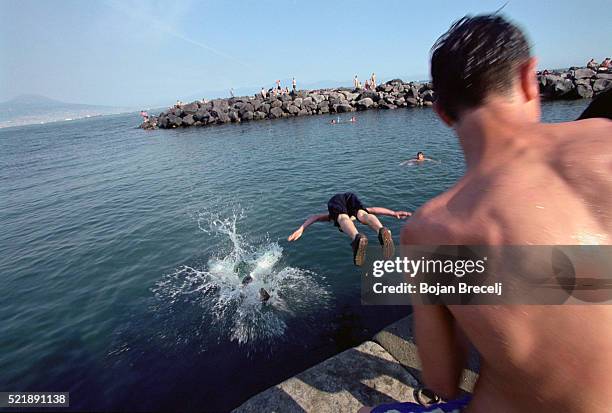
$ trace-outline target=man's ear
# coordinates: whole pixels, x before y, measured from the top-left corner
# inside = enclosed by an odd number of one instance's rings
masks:
[[[448,127],[452,127],[453,126],[453,122],[449,116],[446,113],[440,106],[437,101],[433,103],[433,107],[435,111],[438,116]]]
[[[531,57],[528,61],[521,65],[519,69],[519,73],[521,90],[526,102],[530,102],[539,98],[539,88],[536,74],[537,60],[535,57]]]

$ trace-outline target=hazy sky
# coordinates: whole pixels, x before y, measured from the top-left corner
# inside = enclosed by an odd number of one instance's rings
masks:
[[[54,1],[0,0],[0,100],[7,100],[19,94],[35,93],[70,102],[130,106],[171,103],[178,98],[241,87],[271,87],[275,79],[289,79],[294,75],[302,85],[327,80],[349,82],[356,73],[363,78],[375,71],[379,79],[395,78],[418,79],[427,76],[429,48],[452,22],[466,14],[495,11],[504,1],[330,1],[232,1],[58,0]],[[599,60],[612,54],[610,36],[612,15],[610,0],[592,0],[586,3],[561,0],[510,0],[503,12],[525,29],[540,60],[540,67],[562,67],[584,64],[591,56]]]

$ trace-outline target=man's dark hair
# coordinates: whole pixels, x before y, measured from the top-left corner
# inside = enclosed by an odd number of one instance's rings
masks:
[[[519,28],[498,15],[483,15],[472,17],[466,16],[453,24],[449,30],[438,39],[432,48],[431,67],[432,79],[438,105],[453,121],[457,120],[459,111],[480,105],[489,93],[504,93],[510,91],[519,66],[530,58],[530,49],[527,39]]]
[[[420,151],[417,153],[417,157],[420,155],[424,155],[424,153]]]

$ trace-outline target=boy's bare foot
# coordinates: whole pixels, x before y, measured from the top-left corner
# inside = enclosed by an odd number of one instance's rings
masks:
[[[353,252],[353,258],[355,266],[362,266],[365,260],[366,249],[368,244],[368,239],[364,234],[358,233],[355,237],[353,241],[352,240],[351,245]]]
[[[378,236],[379,241],[382,246],[383,252],[383,258],[388,259],[392,257],[394,253],[394,243],[392,237],[391,231],[386,227],[382,227],[379,231]]]

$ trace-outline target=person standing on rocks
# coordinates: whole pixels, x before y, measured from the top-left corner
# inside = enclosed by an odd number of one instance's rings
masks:
[[[376,87],[376,76],[374,72],[373,72],[370,79],[370,83],[373,91]]]
[[[445,124],[454,129],[464,153],[466,172],[454,186],[423,205],[402,229],[401,240],[402,245],[612,245],[612,173],[612,122],[601,118],[561,123],[541,124],[540,96],[535,70],[537,62],[522,31],[497,14],[462,18],[440,37],[432,49],[431,72],[436,98],[434,109]],[[612,332],[612,305],[413,305],[415,334],[425,385],[445,400],[459,396],[459,381],[467,356],[468,341],[480,355],[480,374],[467,409],[471,412],[547,412],[600,413],[609,412],[612,405]],[[386,405],[372,409],[374,413],[386,411],[396,406]]]
[[[296,81],[295,77],[293,77],[292,82],[292,89],[294,93],[297,91],[296,86]]]
[[[353,261],[356,266],[362,266],[365,260],[366,249],[368,242],[366,235],[358,232],[353,222],[355,219],[374,230],[383,249],[383,255],[385,259],[392,258],[394,251],[394,246],[391,231],[380,223],[376,215],[385,215],[401,219],[409,217],[412,213],[405,211],[395,211],[381,207],[365,207],[353,192],[335,194],[328,202],[328,213],[313,215],[307,218],[305,222],[288,237],[288,241],[295,241],[301,237],[305,229],[316,222],[327,222],[332,221],[339,230],[349,236],[353,253]]]
[[[264,87],[262,87],[260,92],[263,99],[264,99],[268,96],[267,95],[266,91]]]
[[[357,74],[356,76],[355,74],[353,82],[354,88],[355,89],[359,88],[358,87],[359,82]]]

